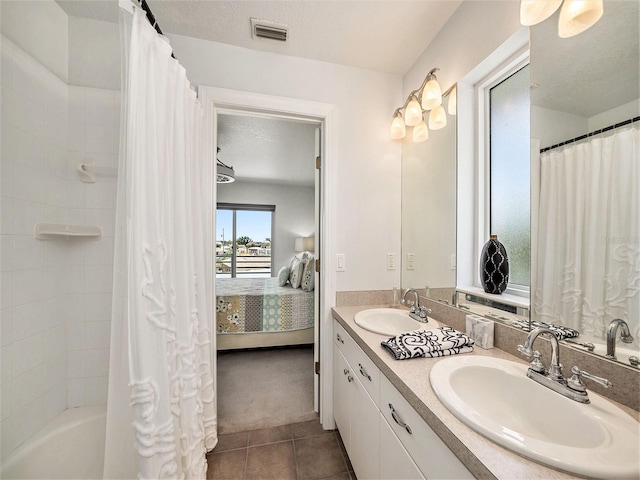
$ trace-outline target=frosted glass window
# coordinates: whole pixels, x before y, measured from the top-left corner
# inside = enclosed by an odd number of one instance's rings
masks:
[[[528,65],[490,89],[490,233],[498,235],[498,239],[505,247],[509,256],[510,276],[509,283],[528,287],[530,283],[530,108],[529,91],[530,79]]]

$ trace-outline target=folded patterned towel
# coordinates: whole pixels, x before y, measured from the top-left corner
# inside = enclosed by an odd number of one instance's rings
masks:
[[[450,327],[444,326],[437,329],[424,331],[414,331],[392,337],[380,344],[391,353],[397,360],[401,360],[419,357],[438,357],[462,353],[467,353],[472,351],[474,342],[470,337]]]
[[[579,332],[576,330],[569,327],[558,325],[532,320],[531,322],[531,328],[535,328],[542,327],[547,328],[553,331],[554,335],[560,340],[568,338],[575,338],[579,336]],[[519,328],[526,331],[530,331],[529,322],[525,321],[519,321],[517,320],[512,322],[512,326]]]

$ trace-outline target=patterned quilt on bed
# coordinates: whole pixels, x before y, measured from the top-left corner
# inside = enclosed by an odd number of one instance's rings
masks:
[[[277,278],[224,278],[216,280],[216,311],[217,333],[274,332],[296,330],[314,326],[314,292],[306,292],[300,289],[294,289],[290,285],[279,287]]]

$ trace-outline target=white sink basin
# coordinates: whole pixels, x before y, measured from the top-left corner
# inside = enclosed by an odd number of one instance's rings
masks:
[[[428,330],[440,327],[433,319],[428,319],[427,323],[418,322],[410,317],[408,310],[388,308],[375,308],[361,311],[355,314],[355,320],[356,324],[365,329],[382,335],[395,336],[412,331],[423,330]]]
[[[640,425],[635,419],[603,397],[589,391],[590,404],[581,404],[549,389],[526,377],[527,366],[506,360],[479,356],[461,356],[441,360],[433,366],[430,375],[431,386],[440,400],[461,421],[479,433],[507,448],[541,463],[573,473],[596,478],[638,478],[640,474]]]

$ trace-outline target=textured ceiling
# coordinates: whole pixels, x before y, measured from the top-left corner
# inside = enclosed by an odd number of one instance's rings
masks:
[[[463,1],[451,0],[408,1],[404,0],[353,1],[323,0],[270,1],[240,0],[233,1],[203,0],[147,0],[159,24],[163,31],[258,50],[329,62],[399,75],[404,75]],[[56,0],[68,15],[112,22],[118,22],[118,0]],[[250,22],[251,17],[289,26],[290,39],[285,43],[269,40],[252,38]]]
[[[588,30],[574,37],[563,39],[557,36],[558,12],[548,20],[531,28],[531,81],[534,86],[530,102],[534,105],[587,117],[591,116],[638,99],[640,95],[640,2],[635,0],[605,2],[604,14],[598,22]]]
[[[235,115],[222,114],[218,116],[218,145],[220,149],[218,157],[222,162],[234,168],[237,180],[304,186],[313,186],[315,170],[315,133],[316,125],[307,123],[261,116]]]

